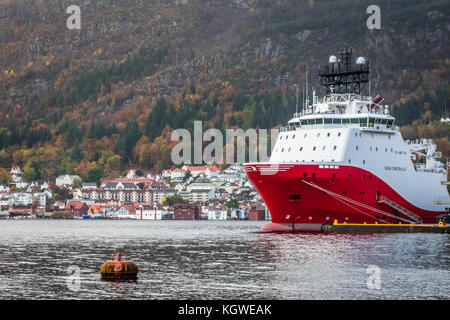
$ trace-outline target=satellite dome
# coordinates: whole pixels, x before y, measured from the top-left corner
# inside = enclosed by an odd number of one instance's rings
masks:
[[[365,58],[363,57],[359,57],[356,62],[356,64],[361,65],[365,64],[366,62]]]
[[[337,61],[337,57],[333,55],[329,57],[329,63],[336,63]]]

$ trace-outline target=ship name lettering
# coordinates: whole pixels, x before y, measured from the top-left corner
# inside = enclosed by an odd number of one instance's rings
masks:
[[[406,167],[399,167],[385,166],[384,168],[385,170],[398,171],[406,171]]]

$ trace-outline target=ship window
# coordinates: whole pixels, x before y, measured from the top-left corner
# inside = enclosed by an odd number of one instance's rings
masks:
[[[334,145],[333,150],[336,150],[337,148],[337,146],[335,146]]]
[[[388,150],[389,149],[385,148],[385,152],[388,152]]]
[[[373,127],[374,123],[374,118],[369,118],[369,127]]]
[[[313,149],[314,152],[316,150],[316,146],[314,146]]]
[[[393,152],[393,148],[391,148],[391,152]]]
[[[381,122],[381,124],[386,125],[387,123],[387,119],[382,119]]]
[[[387,127],[390,128],[393,124],[394,120],[390,119],[387,121]]]
[[[330,118],[325,118],[324,121],[325,124],[331,124],[332,123],[332,119]]]
[[[370,147],[370,151],[372,151],[372,147]]]
[[[366,127],[367,125],[367,118],[360,118],[360,126],[362,127]]]
[[[316,124],[322,124],[323,123],[323,119],[321,118],[317,118],[316,120]]]
[[[292,138],[293,140],[295,137],[295,133]]]
[[[352,118],[351,121],[352,124],[358,124],[358,118]]]
[[[289,194],[289,199],[292,200],[299,200],[301,196],[299,195],[301,194],[291,194],[290,196]]]
[[[358,135],[357,131],[356,133],[355,131],[355,137],[359,136]]]
[[[315,119],[309,119],[307,120],[309,125],[311,125],[315,124]]]
[[[348,179],[351,179],[352,176],[350,175],[348,175]]]
[[[320,137],[320,133],[319,134],[318,132],[317,137]]]
[[[356,151],[360,150],[359,149],[358,145],[357,147],[356,145]]]
[[[332,133],[327,133],[327,137],[330,137],[330,134]]]
[[[334,118],[333,120],[333,124],[341,124],[342,123],[342,119],[340,118]]]
[[[381,120],[380,118],[375,118],[375,124],[380,124]]]
[[[326,149],[326,145],[325,147],[324,145],[322,150],[325,150]]]
[[[282,147],[281,152],[284,152],[284,148],[283,149]]]
[[[375,151],[378,152],[378,147],[377,148],[376,146]]]
[[[305,173],[304,172],[303,177],[307,177],[307,173]]]
[[[312,177],[315,177],[317,175],[314,173],[313,172]]]
[[[351,163],[351,159],[348,160],[349,164]]]
[[[308,124],[306,120],[301,120],[301,125],[304,126],[302,125],[307,125]]]
[[[332,176],[334,179],[336,176],[336,174],[333,173]]]
[[[289,148],[288,151],[289,153],[291,150],[291,148]]]
[[[345,124],[349,124],[350,123],[350,119],[344,119],[346,118],[342,119],[342,123]]]
[[[365,160],[363,160],[363,164],[365,164]],[[365,179],[365,176],[364,177]]]
[[[303,149],[303,147],[300,147],[300,151],[304,150]]]
[[[305,134],[304,137],[305,139],[307,136],[307,134]]]
[[[300,128],[300,122],[295,122],[295,126],[296,128]]]
[[[341,135],[341,132],[338,132],[338,137],[342,136]]]

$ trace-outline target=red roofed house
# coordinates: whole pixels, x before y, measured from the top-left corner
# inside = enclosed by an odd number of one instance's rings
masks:
[[[70,213],[71,217],[76,218],[76,217],[80,218],[88,213],[88,206],[83,202],[68,202],[66,205],[65,209],[68,209]]]

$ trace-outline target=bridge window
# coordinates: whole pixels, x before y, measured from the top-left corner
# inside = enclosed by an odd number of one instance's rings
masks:
[[[309,119],[307,120],[309,125],[314,125],[315,123],[315,119]]]
[[[381,119],[379,118],[375,118],[375,124],[381,124]]]
[[[357,147],[356,145],[356,151],[360,150],[359,149],[358,145]]]
[[[322,124],[323,123],[323,119],[322,118],[318,118],[317,120],[316,118],[316,124]]]
[[[334,118],[333,120],[332,118],[333,124],[341,124],[342,123],[342,119],[340,118]]]
[[[320,133],[319,134],[318,132],[317,137],[320,137]]]
[[[325,147],[324,145],[322,150],[325,150],[326,149],[326,145]]]
[[[374,125],[374,120],[375,122],[374,118],[369,118],[369,127],[373,127]]]
[[[303,147],[300,147],[300,151],[304,150],[303,149]]]
[[[392,119],[388,119],[387,123],[387,127],[389,128],[392,127],[394,120]]]
[[[342,123],[345,124],[350,124],[350,119],[344,119],[346,118],[342,119]]]
[[[366,127],[367,125],[367,118],[360,118],[360,126],[362,127]]]
[[[358,118],[352,118],[351,121],[352,124],[358,124]]]
[[[332,124],[332,119],[330,118],[325,118],[324,121],[325,124]]]
[[[307,125],[308,124],[307,120],[301,120],[301,125],[304,126],[302,125]]]

